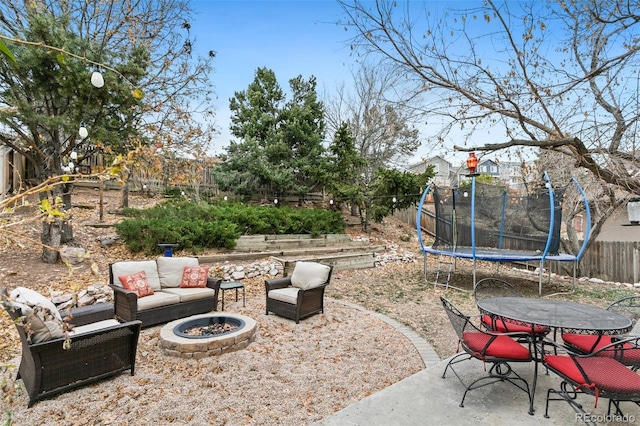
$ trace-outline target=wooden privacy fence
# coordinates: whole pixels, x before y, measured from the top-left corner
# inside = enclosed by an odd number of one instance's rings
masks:
[[[598,278],[606,281],[626,283],[640,283],[640,242],[610,241],[594,241],[582,257],[579,266],[580,275],[592,278]],[[425,234],[433,237],[435,233],[435,216],[433,212],[423,208],[421,223]],[[416,207],[394,212],[395,217],[410,225],[415,229],[416,225]],[[557,265],[553,265],[551,270],[561,273]]]
[[[614,241],[595,241],[591,245],[581,260],[580,265],[580,270],[582,274],[590,277],[596,277],[608,281],[627,283],[640,283],[640,242]]]

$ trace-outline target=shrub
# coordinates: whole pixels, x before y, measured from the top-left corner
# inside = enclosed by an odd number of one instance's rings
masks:
[[[166,243],[177,244],[177,250],[189,249],[195,253],[208,248],[220,248],[231,249],[235,247],[235,242],[240,235],[271,234],[310,234],[315,237],[322,234],[343,233],[346,225],[340,213],[321,209],[293,209],[289,207],[277,207],[249,206],[240,202],[204,203],[198,204],[180,200],[163,202],[149,209],[123,209],[122,214],[127,218],[116,225],[116,231],[133,253],[143,252],[149,255],[161,253],[162,249],[158,244]]]

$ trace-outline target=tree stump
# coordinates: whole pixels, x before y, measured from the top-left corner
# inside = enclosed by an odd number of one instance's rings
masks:
[[[41,258],[44,263],[53,264],[58,261],[59,254],[58,249],[61,244],[64,225],[64,222],[60,220],[46,221],[43,222],[43,230],[41,238],[41,241],[43,245],[43,250]]]

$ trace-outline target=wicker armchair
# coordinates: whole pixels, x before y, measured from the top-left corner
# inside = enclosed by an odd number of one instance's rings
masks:
[[[86,307],[73,309],[67,314],[72,316],[69,321],[77,329],[68,338],[68,348],[64,349],[65,337],[35,343],[31,343],[25,328],[24,318],[20,309],[15,307],[8,298],[7,289],[1,289],[0,294],[3,306],[15,324],[21,340],[22,354],[17,379],[22,379],[29,397],[28,407],[32,407],[36,401],[116,375],[128,369],[133,376],[134,372],[137,344],[141,325],[140,321],[121,323],[114,320],[113,305]]]
[[[324,311],[324,294],[326,286],[329,285],[333,267],[313,262],[302,262],[298,261],[295,266],[291,276],[282,278],[265,280],[266,310],[266,316],[271,312],[283,317],[294,320],[297,324],[301,319]]]

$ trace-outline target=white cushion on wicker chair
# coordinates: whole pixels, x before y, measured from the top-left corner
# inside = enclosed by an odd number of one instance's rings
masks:
[[[113,282],[111,284],[121,287],[123,287],[118,277],[120,276],[129,275],[144,271],[150,287],[155,291],[159,291],[161,287],[157,264],[155,260],[142,260],[140,261],[123,261],[114,263],[111,265],[113,278]]]
[[[291,287],[287,287],[285,288],[272,290],[268,292],[268,298],[295,305],[297,304],[298,293],[300,290],[299,288]]]
[[[327,280],[332,267],[315,262],[310,262],[298,261],[295,266],[291,278],[291,286],[306,290],[317,287],[327,282]]]
[[[180,298],[178,295],[172,294],[162,291],[155,291],[154,294],[137,299],[137,310],[142,311],[148,309],[164,306],[172,305],[180,303]]]
[[[53,302],[38,292],[24,287],[18,287],[10,292],[10,297],[13,301],[31,306],[38,306],[49,310],[52,315],[61,321],[62,318],[58,310]]]
[[[160,283],[162,288],[179,288],[182,280],[185,267],[196,267],[200,265],[197,257],[159,257],[156,259],[158,272]]]
[[[60,313],[53,302],[41,294],[33,290],[22,287],[18,287],[11,291],[10,296],[11,301],[15,307],[20,309],[27,325],[26,331],[32,343],[36,343],[54,339],[63,336],[63,324]]]
[[[121,323],[117,320],[113,319],[108,319],[106,320],[99,321],[80,326],[75,327],[68,333],[73,336],[80,334],[92,332],[103,329],[119,325]]]
[[[203,288],[164,288],[161,292],[176,295],[180,298],[180,302],[187,302],[215,296],[215,290],[207,287]]]

